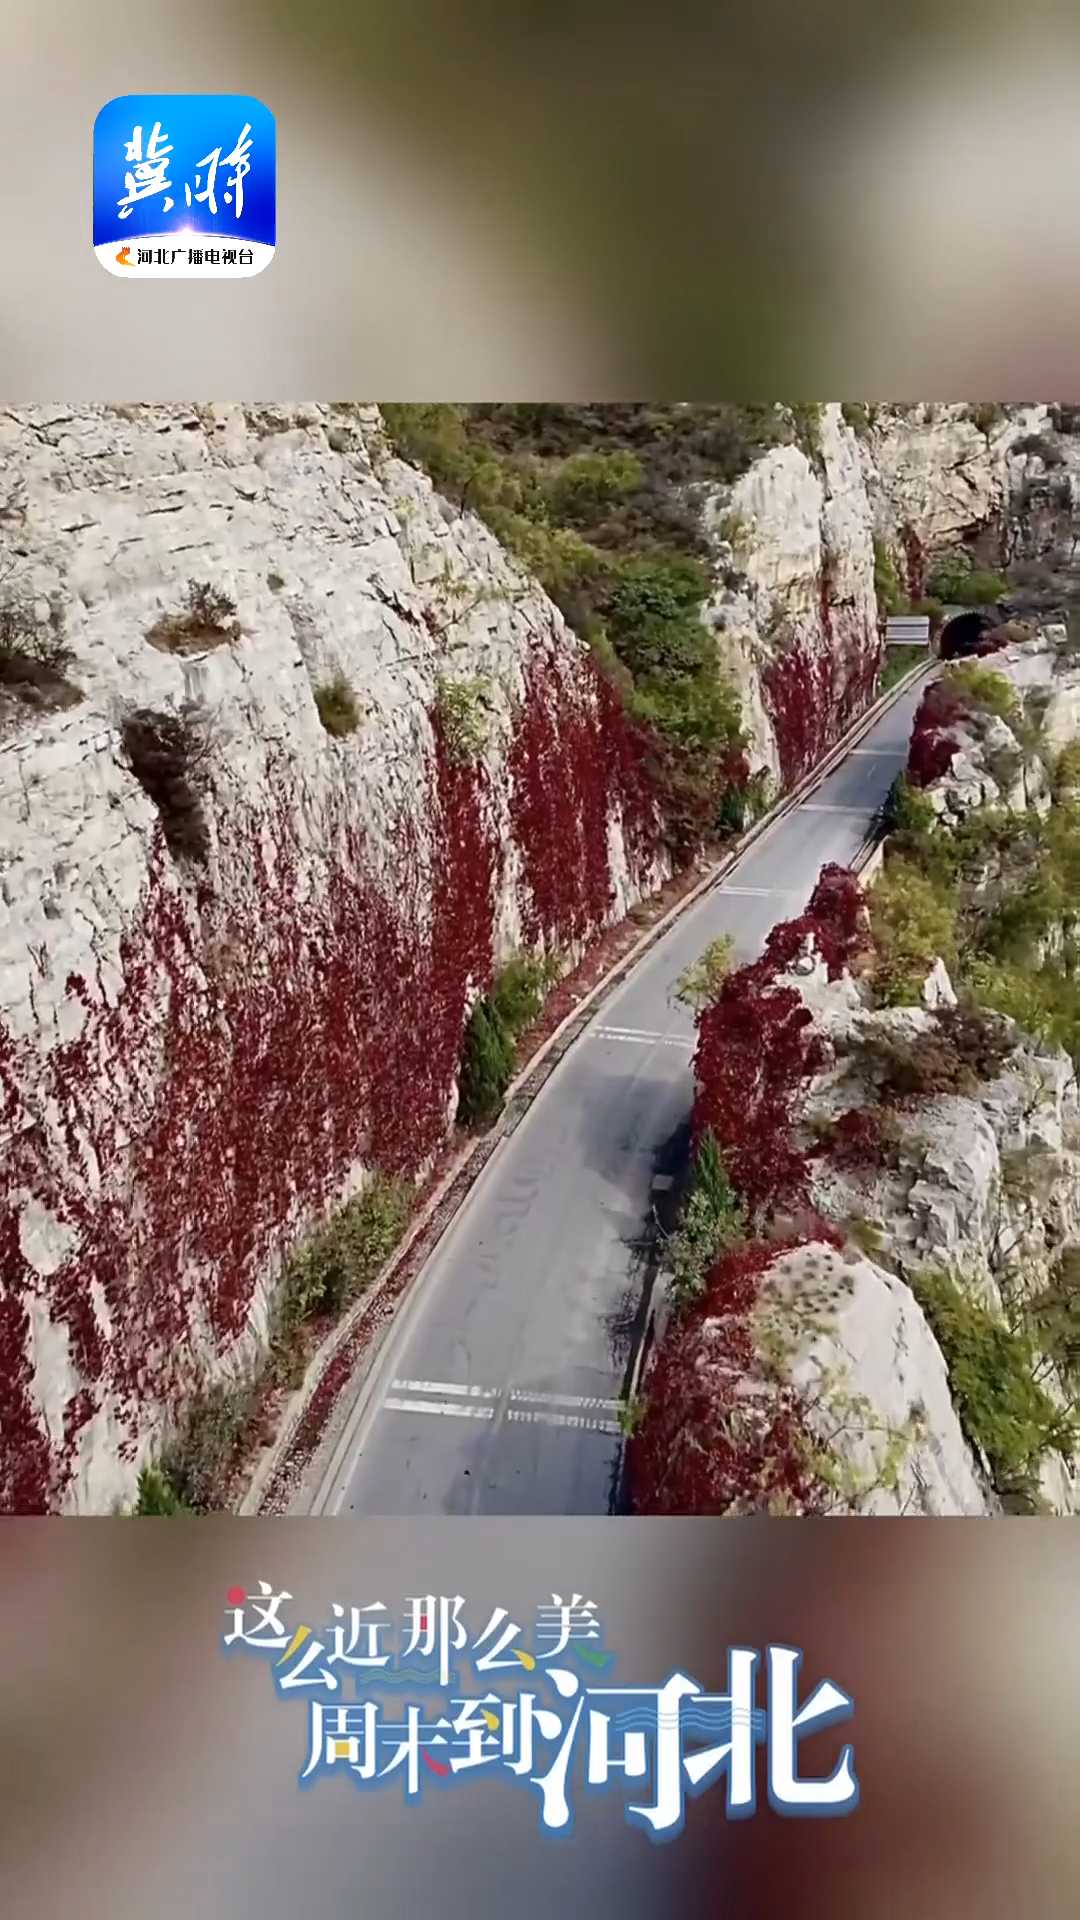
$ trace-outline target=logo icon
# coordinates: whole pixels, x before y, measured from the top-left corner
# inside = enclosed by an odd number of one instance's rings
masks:
[[[93,246],[99,260],[110,274],[159,278],[232,278],[253,276],[268,265],[276,247],[276,138],[274,117],[261,102],[247,95],[129,94],[113,99],[99,111],[93,131]]]

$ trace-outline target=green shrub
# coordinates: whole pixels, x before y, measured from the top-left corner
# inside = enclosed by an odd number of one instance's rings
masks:
[[[907,594],[901,582],[894,557],[887,546],[881,539],[875,538],[873,545],[874,557],[874,583],[879,612],[888,617],[907,611],[908,603]]]
[[[896,684],[918,664],[926,659],[926,647],[915,645],[910,646],[896,645],[888,648],[884,661],[879,683],[879,693],[884,693]]]
[[[329,681],[317,685],[314,689],[314,697],[320,720],[325,730],[335,737],[343,737],[355,731],[360,723],[360,714],[354,694],[343,674],[338,673]]]
[[[161,1467],[151,1465],[142,1469],[139,1474],[137,1500],[134,1512],[138,1517],[174,1517],[192,1512]]]
[[[547,483],[546,490],[551,515],[555,520],[578,524],[592,524],[611,503],[640,488],[643,478],[641,461],[631,452],[619,450],[611,453],[583,452],[570,456],[556,470]]]
[[[162,614],[146,634],[147,641],[158,650],[184,655],[200,652],[235,643],[240,636],[236,605],[226,594],[208,582],[190,581],[186,593],[183,608],[177,612]]]
[[[1037,968],[1013,962],[998,962],[976,954],[965,966],[965,982],[982,1004],[1012,1018],[1020,1028],[1046,1045],[1061,1047],[1071,1055],[1080,1073],[1080,978],[1073,962],[1045,964]]]
[[[466,765],[475,760],[482,752],[488,738],[490,689],[487,682],[481,678],[457,681],[440,678],[436,684],[435,708],[448,753],[455,764]]]
[[[165,1450],[160,1467],[165,1479],[183,1505],[202,1513],[224,1506],[256,1409],[261,1382],[254,1377],[233,1383],[220,1383],[190,1403],[175,1441]]]
[[[743,745],[740,706],[700,614],[711,587],[710,554],[694,484],[734,481],[762,448],[790,441],[796,427],[791,411],[772,403],[573,405],[516,404],[386,405],[381,409],[391,443],[401,455],[422,465],[448,497],[480,514],[502,542],[538,579],[585,641],[633,714],[657,732],[662,763],[660,783],[668,842],[680,857],[698,842],[726,803],[728,750]]]
[[[730,934],[722,934],[709,943],[697,960],[684,970],[677,980],[673,993],[673,998],[696,1013],[714,1001],[732,968],[735,942]]]
[[[1052,1451],[1069,1460],[1076,1447],[1076,1432],[1072,1417],[1059,1410],[1035,1379],[1036,1353],[1029,1337],[1012,1331],[987,1308],[972,1300],[949,1273],[931,1270],[914,1276],[913,1289],[928,1319],[946,1363],[952,1397],[965,1435],[985,1456],[999,1492],[1036,1475],[1043,1458]]]
[[[458,1120],[467,1127],[484,1127],[497,1119],[514,1072],[516,1040],[538,1017],[545,993],[559,973],[558,958],[523,955],[511,959],[500,973],[489,993],[475,1001],[466,1026],[459,1077]]]
[[[963,548],[935,558],[928,579],[928,593],[945,605],[966,604],[968,586],[973,570],[972,556]]]
[[[403,1182],[376,1175],[363,1190],[343,1205],[287,1259],[274,1303],[272,1342],[278,1376],[291,1376],[300,1357],[295,1336],[302,1325],[314,1317],[339,1314],[372,1283],[403,1234],[411,1211],[413,1190]]]
[[[607,607],[607,628],[617,651],[634,675],[670,675],[681,677],[698,675],[709,659],[710,640],[698,615],[709,585],[702,566],[691,557],[674,555],[630,560],[621,570]]]
[[[676,1231],[666,1245],[664,1262],[673,1299],[680,1308],[689,1304],[703,1292],[710,1270],[722,1253],[745,1237],[745,1213],[730,1180],[713,1134],[705,1133],[698,1147]]]
[[[1055,795],[1059,800],[1080,790],[1080,739],[1069,743],[1059,754],[1054,771]]]
[[[557,956],[539,956],[523,954],[512,957],[502,969],[491,992],[489,1003],[496,1017],[515,1039],[536,1021],[542,1008],[545,994],[559,977],[560,963]]]
[[[872,424],[870,406],[864,402],[842,402],[841,407],[842,417],[848,426],[861,438],[868,434]]]
[[[515,1054],[513,1038],[488,1001],[482,998],[475,1003],[471,1011],[465,1033],[459,1081],[458,1119],[467,1127],[480,1127],[490,1124],[501,1111],[507,1088],[513,1076]]]
[[[919,616],[924,616],[929,619],[932,633],[943,623],[945,609],[942,601],[931,596],[927,596],[913,601],[911,607],[912,614]]]
[[[790,410],[797,444],[812,462],[817,463],[822,460],[822,427],[825,407],[821,402],[791,403]]]
[[[874,977],[879,996],[889,1005],[919,1004],[925,979],[939,956],[950,969],[957,959],[956,897],[948,884],[930,878],[907,858],[890,859],[868,895],[876,962]]]
[[[1047,1286],[1028,1303],[1027,1316],[1033,1337],[1039,1348],[1055,1366],[1064,1382],[1074,1390],[1080,1387],[1080,1247],[1068,1246],[1056,1258]]]
[[[950,667],[942,677],[942,684],[959,697],[970,710],[994,714],[1008,722],[1020,721],[1020,708],[1016,692],[1010,680],[999,671],[973,662]]]
[[[898,775],[891,788],[884,809],[884,823],[887,831],[909,834],[920,840],[932,832],[937,817],[930,798],[920,789],[913,786],[903,773]]]
[[[962,549],[936,559],[928,581],[928,593],[934,600],[949,605],[969,605],[974,606],[994,604],[1008,593],[1008,582],[997,573],[975,568],[970,554]]]

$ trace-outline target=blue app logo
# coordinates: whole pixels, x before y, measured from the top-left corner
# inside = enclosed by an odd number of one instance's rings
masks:
[[[99,111],[93,132],[93,245],[101,264],[118,277],[248,277],[264,269],[276,246],[276,138],[274,117],[260,101],[242,94],[167,94],[119,95]]]

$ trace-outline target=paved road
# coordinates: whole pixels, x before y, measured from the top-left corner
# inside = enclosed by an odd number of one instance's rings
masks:
[[[606,1514],[620,1445],[616,1414],[641,1287],[641,1239],[654,1199],[653,1181],[687,1120],[691,1101],[692,1019],[671,997],[672,984],[718,933],[733,935],[739,960],[755,958],[773,924],[801,912],[825,861],[850,862],[905,756],[918,690],[904,696],[814,793],[752,848],[727,879],[678,920],[598,1011],[514,1130],[502,1141],[435,1252],[386,1342],[365,1417],[349,1457],[319,1496],[319,1510],[347,1514]]]

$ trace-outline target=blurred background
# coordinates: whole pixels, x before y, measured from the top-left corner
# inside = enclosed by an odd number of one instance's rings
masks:
[[[209,1518],[165,1522],[8,1520],[0,1528],[0,1904],[6,1920],[165,1920],[258,1914],[265,1920],[354,1916],[513,1914],[519,1920],[562,1912],[647,1920],[683,1911],[756,1920],[790,1912],[805,1920],[1067,1920],[1080,1882],[1078,1668],[1075,1622],[1080,1540],[1063,1522],[825,1522],[595,1521],[242,1521]],[[778,1819],[764,1802],[751,1820],[726,1822],[722,1784],[688,1804],[686,1832],[661,1847],[625,1823],[623,1788],[585,1795],[578,1774],[570,1796],[577,1825],[564,1841],[540,1834],[535,1796],[510,1782],[466,1778],[406,1809],[395,1781],[374,1792],[333,1777],[298,1790],[309,1749],[304,1696],[276,1698],[266,1656],[221,1652],[228,1589],[262,1579],[293,1594],[285,1619],[322,1623],[331,1606],[383,1601],[399,1619],[410,1594],[463,1594],[474,1634],[499,1604],[530,1625],[537,1604],[576,1590],[597,1602],[618,1685],[659,1686],[676,1667],[722,1691],[728,1646],[784,1642],[804,1649],[803,1695],[826,1676],[855,1696],[854,1720],[806,1740],[803,1770],[829,1774],[844,1741],[852,1741],[862,1800],[853,1816],[829,1820]]]
[[[230,6],[150,0],[5,0],[0,129],[7,271],[0,289],[0,349],[10,399],[342,397],[540,399],[858,394],[901,399],[1067,392],[1080,304],[1075,227],[1080,129],[1080,20],[1067,0],[874,0],[759,0],[749,8],[510,0],[234,0]],[[90,248],[90,129],[99,106],[130,89],[251,91],[278,116],[279,254],[252,282],[122,284],[101,270]]]

